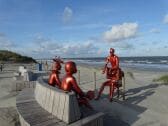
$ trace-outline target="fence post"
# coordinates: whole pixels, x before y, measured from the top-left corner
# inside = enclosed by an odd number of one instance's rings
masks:
[[[125,100],[125,75],[123,78],[123,93],[122,91],[123,95],[122,93],[123,97],[123,100]]]
[[[78,70],[78,83],[80,86],[80,70]]]
[[[94,84],[95,94],[97,92],[96,85],[96,72],[94,72]]]

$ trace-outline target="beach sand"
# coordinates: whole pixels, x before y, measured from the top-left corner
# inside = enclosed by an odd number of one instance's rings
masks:
[[[168,73],[164,72],[160,72],[144,71],[137,70],[135,69],[123,68],[125,74],[126,84],[126,100],[124,101],[121,99],[123,98],[117,99],[115,95],[113,102],[109,102],[108,98],[109,88],[110,87],[106,87],[100,100],[98,101],[92,101],[92,104],[96,110],[104,112],[106,114],[105,118],[106,120],[105,125],[111,126],[110,125],[110,123],[115,126],[125,126],[129,125],[134,126],[168,126],[168,99],[167,95],[168,89],[168,85],[154,82],[152,80]],[[83,68],[79,67],[83,71],[83,76],[81,71],[81,78],[84,76],[89,76],[93,78],[93,71],[96,71],[97,77],[97,79],[102,78],[103,76],[100,69]],[[96,82],[96,88],[100,88],[102,80]],[[94,85],[92,82],[92,86],[84,85],[80,87],[84,87],[84,89],[91,87],[93,89],[94,89]],[[86,74],[87,73],[91,73],[92,71],[92,75]],[[89,81],[89,77],[85,77]]]
[[[109,87],[106,87],[99,101],[93,100],[91,103],[95,110],[101,111],[106,114],[105,118],[105,122],[104,126],[112,126],[110,125],[119,126],[130,126],[128,125],[135,126],[168,126],[168,99],[167,95],[168,89],[168,85],[163,84],[154,82],[152,80],[166,74],[165,72],[140,71],[135,69],[123,68],[125,73],[126,85],[126,100],[123,102],[122,98],[118,99],[114,95],[114,101],[109,103],[108,98]],[[18,121],[18,117],[16,109],[16,97],[17,93],[13,89],[15,83],[12,77],[14,76],[13,72],[17,70],[20,64],[14,65],[9,64],[5,66],[4,72],[0,72],[0,126],[15,126],[19,125]],[[95,89],[94,76],[94,72],[96,72],[96,89],[99,90],[101,83],[105,81],[105,75],[101,74],[101,70],[97,68],[96,69],[92,67],[85,65],[77,66],[80,71],[80,86],[84,91],[93,90]],[[78,82],[78,74],[74,75],[76,76]]]

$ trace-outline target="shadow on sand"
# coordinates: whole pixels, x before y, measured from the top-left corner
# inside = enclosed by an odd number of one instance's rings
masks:
[[[93,101],[93,106],[94,106],[96,110],[104,112],[106,114],[104,118],[104,125],[107,126],[112,126],[110,125],[119,126],[127,126],[131,125],[139,119],[140,117],[139,115],[143,113],[143,112],[147,110],[148,109],[144,107],[139,105],[138,104],[144,100],[149,96],[153,95],[155,93],[156,87],[157,89],[160,85],[161,86],[165,84],[149,84],[149,85],[138,87],[139,88],[130,89],[127,91],[126,92],[126,100],[124,101],[121,100],[116,98],[116,96],[114,96],[114,98],[113,102],[109,103],[108,98],[110,96],[103,94],[99,101]]]

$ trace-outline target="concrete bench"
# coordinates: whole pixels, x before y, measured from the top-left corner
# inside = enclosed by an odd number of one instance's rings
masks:
[[[17,97],[17,101],[16,103],[21,123],[22,126],[31,126],[35,125],[44,126],[51,125],[55,126],[59,125],[62,126],[66,125],[73,126],[103,126],[103,113],[97,112],[84,107],[79,107],[78,104],[75,94],[73,92],[67,93],[63,91],[45,84],[47,83],[41,78],[39,78],[36,84],[36,88],[34,90],[32,89],[24,89]]]
[[[25,73],[24,76],[16,76],[14,77],[15,83],[12,88],[12,90],[19,91],[20,91],[25,88],[35,88],[36,81],[38,77],[42,76],[46,76],[48,74],[46,72],[36,71],[29,71]]]

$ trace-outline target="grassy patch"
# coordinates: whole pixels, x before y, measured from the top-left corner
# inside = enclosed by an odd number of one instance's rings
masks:
[[[167,84],[168,84],[168,75],[164,75],[156,79],[153,79],[153,82],[161,82]]]

